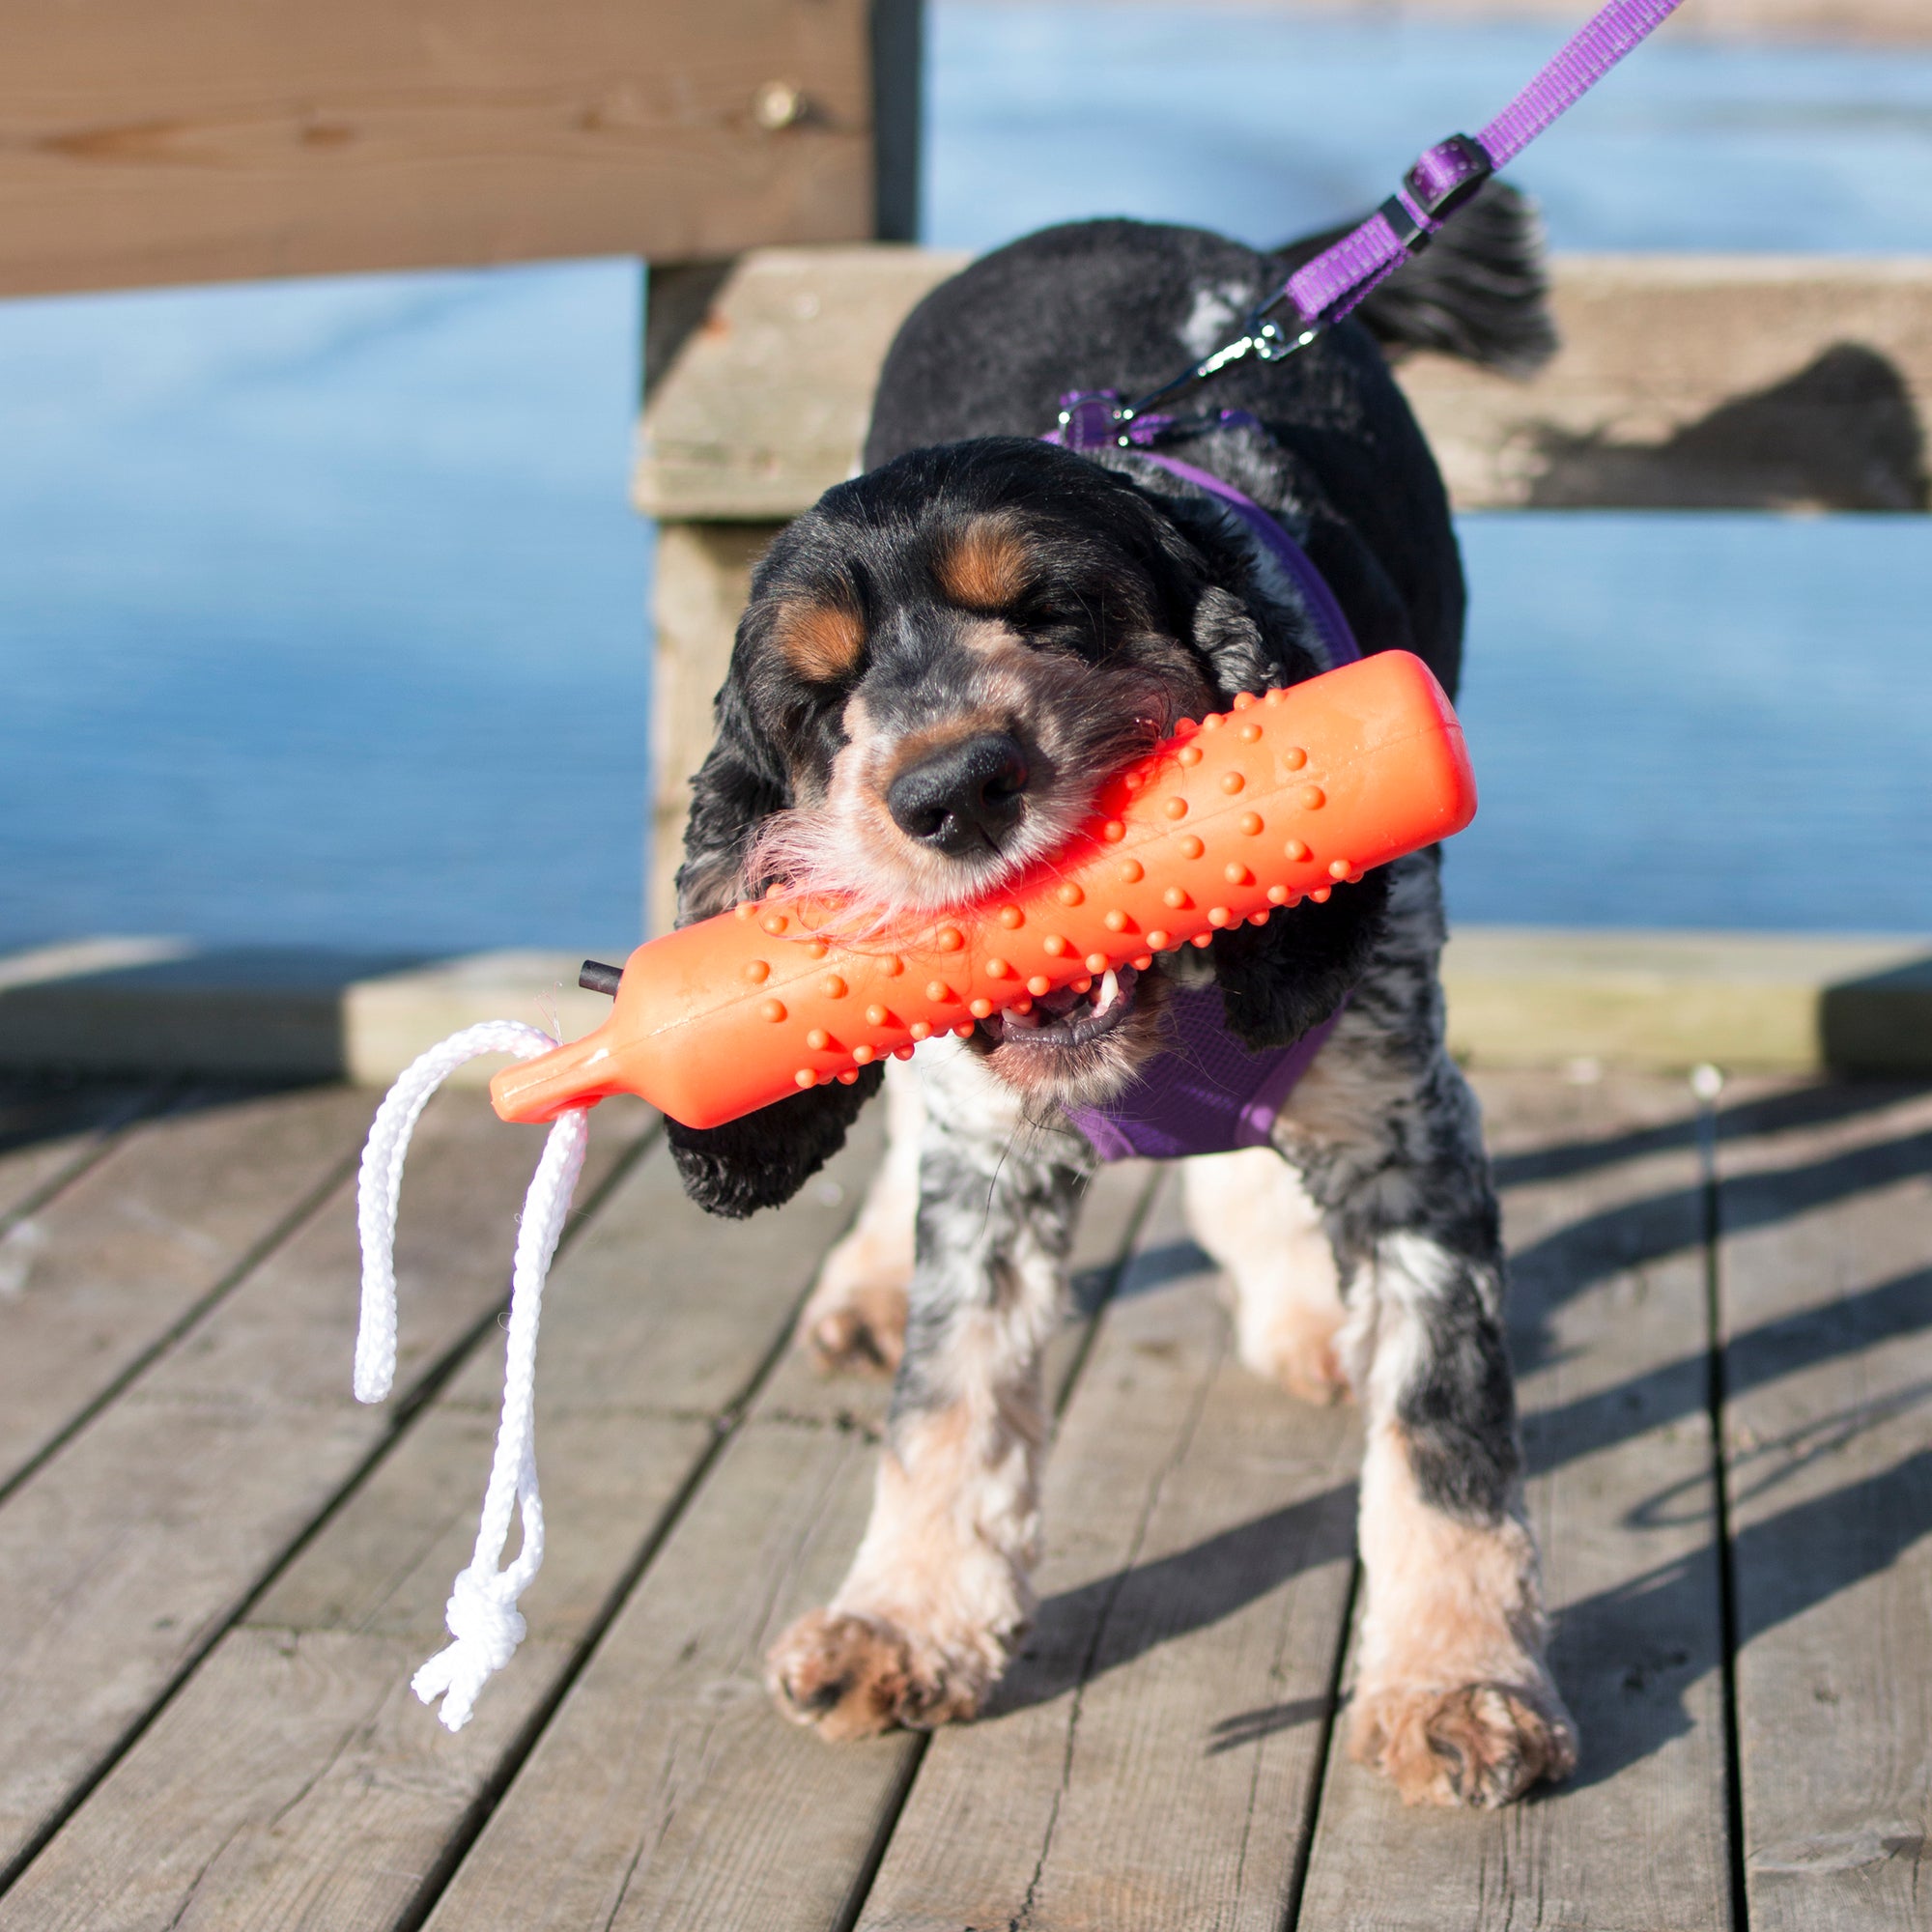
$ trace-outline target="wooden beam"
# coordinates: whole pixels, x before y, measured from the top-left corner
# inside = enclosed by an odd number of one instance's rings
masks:
[[[1932,419],[1932,261],[1605,256],[1555,258],[1552,296],[1565,349],[1534,383],[1515,383],[1435,355],[1414,355],[1397,371],[1461,509],[1590,507],[1924,510],[1927,500],[1927,422]],[[881,362],[904,315],[968,259],[951,251],[863,246],[757,249],[731,266],[653,275],[650,380],[633,492],[638,507],[665,522],[655,586],[657,632],[656,786],[648,891],[651,930],[667,928],[692,772],[709,741],[709,697],[722,682],[753,562],[779,528],[855,470]]]
[[[1601,507],[1910,510],[1926,508],[1926,422],[1932,418],[1932,260],[1578,255],[1552,262],[1554,307],[1565,349],[1536,381],[1520,384],[1433,355],[1410,357],[1398,374],[1442,465],[1457,508]],[[966,258],[944,250],[757,250],[731,270],[645,410],[635,499],[650,515],[683,521],[765,522],[795,516],[854,469],[883,355],[905,313]]]
[[[664,520],[744,523],[788,520],[810,506],[825,489],[854,473],[881,363],[901,321],[926,292],[966,265],[963,252],[881,246],[756,249],[732,267],[653,386],[644,413],[634,494],[638,509]]]
[[[1399,376],[1435,452],[1457,508],[1614,508],[1921,511],[1927,507],[1926,422],[1932,419],[1932,260],[1602,255],[1556,259],[1552,301],[1564,349],[1535,381],[1521,384],[1434,355],[1406,361]]]
[[[0,294],[615,253],[676,261],[722,257],[759,242],[852,240],[875,234],[880,192],[904,200],[907,128],[917,129],[906,61],[919,51],[895,0],[880,0],[881,88],[895,103],[885,156],[898,172],[885,185],[874,176],[873,24],[867,0],[725,0],[696,8],[663,0],[423,0],[403,9],[382,0],[183,0],[162,9],[135,0],[92,0],[84,7],[0,1]]]

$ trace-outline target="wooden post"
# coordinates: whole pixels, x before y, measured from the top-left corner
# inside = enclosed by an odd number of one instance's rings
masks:
[[[690,799],[689,778],[711,740],[712,698],[723,680],[753,563],[786,523],[853,470],[866,430],[877,370],[897,325],[919,297],[963,263],[963,255],[891,246],[761,250],[734,264],[651,269],[647,294],[645,410],[634,501],[660,523],[654,584],[653,801],[646,860],[646,930],[668,931],[674,919],[674,883]],[[882,0],[879,17],[904,0]]]
[[[763,509],[742,485],[706,495],[702,482],[662,475],[648,459],[638,482],[638,507],[661,519],[653,595],[655,640],[652,725],[652,814],[644,856],[646,931],[667,931],[674,922],[674,881],[690,802],[689,776],[710,738],[711,701],[728,662],[731,639],[756,557],[783,525],[843,472],[842,467],[811,488],[788,476]],[[874,239],[885,243],[910,243],[916,239],[920,211],[924,0],[871,0],[869,22]],[[645,439],[650,443],[659,428],[652,401],[696,329],[706,326],[715,340],[759,319],[744,312],[745,296],[722,304],[730,262],[653,263],[647,270],[644,366]],[[887,339],[903,312],[895,278],[882,309],[874,279],[857,271],[867,316],[854,316],[849,302],[838,303],[839,321],[876,353],[836,370],[842,390],[831,412],[840,424],[831,447],[836,464],[849,460],[840,438],[852,431],[852,381],[860,381],[866,409],[885,342],[869,323],[887,315]],[[781,298],[790,308],[762,318],[763,329],[816,322],[825,308],[816,270],[796,263]]]

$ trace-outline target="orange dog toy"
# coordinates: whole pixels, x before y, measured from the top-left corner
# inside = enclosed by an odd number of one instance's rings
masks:
[[[927,915],[858,943],[835,937],[853,908],[777,894],[643,944],[626,962],[611,1017],[586,1037],[497,1072],[490,1088],[496,1111],[506,1122],[543,1122],[618,1092],[638,1094],[690,1128],[715,1127],[813,1084],[857,1079],[859,1068],[948,1029],[965,1037],[978,1019],[1129,963],[1146,969],[1154,955],[1308,897],[1324,901],[1335,885],[1459,831],[1474,816],[1475,789],[1461,727],[1440,686],[1417,657],[1391,650],[1281,691],[1236,696],[1231,712],[1189,723],[1102,789],[1095,821],[1049,865],[974,911]]]

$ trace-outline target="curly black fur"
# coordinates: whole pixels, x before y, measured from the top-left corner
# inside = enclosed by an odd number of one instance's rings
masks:
[[[1378,869],[1323,904],[1307,903],[1275,913],[1262,928],[1243,926],[1216,933],[1210,949],[1229,1028],[1254,1051],[1293,1043],[1333,1014],[1362,976],[1383,932],[1388,899],[1388,875]]]
[[[727,1218],[744,1218],[762,1208],[783,1204],[841,1148],[852,1122],[882,1083],[883,1067],[876,1065],[865,1068],[851,1087],[837,1083],[795,1094],[744,1118],[711,1129],[692,1129],[667,1117],[666,1134],[688,1197],[705,1210]]]

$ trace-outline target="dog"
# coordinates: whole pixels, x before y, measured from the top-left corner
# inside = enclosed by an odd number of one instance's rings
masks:
[[[1184,1191],[1201,1243],[1233,1279],[1243,1362],[1305,1398],[1359,1400],[1367,1428],[1358,1534],[1366,1585],[1350,1741],[1411,1802],[1492,1807],[1574,1768],[1576,1733],[1545,1662],[1545,1623],[1501,1317],[1506,1266],[1476,1105],[1443,1042],[1439,854],[1432,848],[1266,920],[930,1042],[891,1080],[891,1150],[851,1236],[831,1255],[802,1319],[803,1341],[825,1367],[888,1366],[895,1376],[869,1528],[832,1605],[794,1623],[769,1655],[769,1684],[783,1713],[836,1740],[979,1713],[1029,1623],[1047,1421],[1040,1354],[1063,1316],[1067,1253],[1095,1155],[1065,1111],[1116,1096],[1168,1041],[1162,1011],[1178,985],[1217,985],[1230,1032],[1257,1050],[1336,1024],[1262,1147],[1187,1161]],[[696,789],[677,897],[680,923],[779,884],[907,911],[973,904],[1040,863],[1088,818],[1102,781],[1189,718],[1321,669],[1309,608],[1236,518],[1208,494],[1130,449],[1080,453],[1040,440],[1065,391],[1147,392],[1217,345],[1331,235],[1265,254],[1194,229],[1107,219],[1053,228],[985,257],[935,291],[907,319],[884,363],[862,469],[784,530],[756,568]],[[1465,595],[1444,488],[1389,364],[1418,346],[1521,372],[1553,350],[1534,215],[1510,189],[1492,182],[1435,243],[1296,355],[1227,368],[1167,445],[1269,510],[1319,567],[1365,651],[1411,650],[1455,692]],[[835,1151],[883,1077],[877,1065],[716,1130],[667,1129],[688,1193],[707,1209],[736,1216],[786,1199]]]

